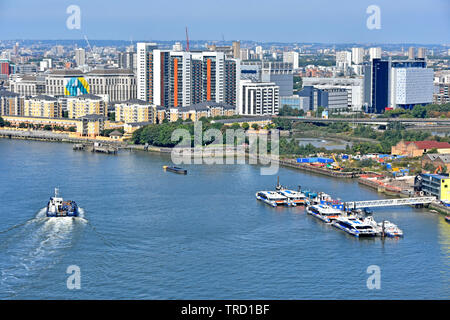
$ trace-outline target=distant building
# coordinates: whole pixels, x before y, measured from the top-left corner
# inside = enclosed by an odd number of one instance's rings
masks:
[[[24,104],[24,110],[23,115],[27,117],[36,117],[57,118],[62,118],[62,108],[60,102],[56,98],[44,95],[40,95],[34,97],[25,99]]]
[[[352,59],[352,63],[357,64],[362,64],[364,61],[364,48],[355,47],[357,48],[352,48],[352,54],[351,52]]]
[[[108,104],[102,97],[91,94],[86,94],[75,97],[71,97],[67,98],[67,102],[68,118],[80,118],[87,115],[92,114],[100,115],[105,116],[107,115]]]
[[[293,63],[288,63],[272,61],[262,61],[261,76],[260,82],[272,82],[279,87],[279,96],[293,96]]]
[[[148,122],[152,122],[153,118],[152,114],[153,110],[152,105],[147,102],[142,100],[134,99],[135,100],[130,100],[115,104],[115,120],[126,123]]]
[[[106,117],[96,114],[88,114],[78,119],[81,121],[77,121],[77,133],[78,133],[83,136],[93,137],[94,138],[99,135],[103,131],[105,127]]]
[[[202,118],[208,118],[220,116],[230,117],[235,115],[236,111],[235,107],[227,104],[222,103],[210,102],[203,102],[198,104],[197,104],[186,107],[182,107],[174,108],[176,107],[169,108],[167,112],[168,119],[170,122],[174,122],[180,119],[184,121],[188,120],[197,121]],[[160,120],[159,123],[163,121]]]
[[[19,116],[23,115],[24,102],[24,98],[20,94],[9,91],[4,90],[0,90],[0,116]]]
[[[240,86],[238,104],[238,113],[242,115],[276,115],[279,111],[280,101],[279,86],[274,82],[253,82],[249,80],[242,80]]]
[[[381,59],[382,52],[380,47],[372,47],[374,48],[370,48],[369,51],[370,61],[372,61],[374,59]]]
[[[325,109],[336,110],[340,110],[348,108],[348,92],[344,89],[337,88],[319,89],[312,86],[304,86],[302,91],[298,92],[300,96],[309,98],[309,106],[308,110],[312,111],[318,109],[318,107],[324,107]]]
[[[173,107],[188,106],[207,101],[236,105],[237,91],[240,78],[240,67],[239,60],[230,58],[224,52],[216,51],[217,47],[212,47],[212,51],[200,51],[182,52],[157,49],[155,44],[138,43],[138,66],[137,71],[138,99],[168,108]]]
[[[86,63],[86,53],[84,49],[82,48],[78,48],[76,49],[75,50],[75,61],[77,66],[84,66]]]
[[[397,145],[391,147],[391,153],[394,155],[401,155],[411,157],[417,157],[422,156],[426,152],[433,149],[437,149],[437,153],[444,154],[450,153],[450,144],[446,142],[440,142],[431,140],[433,141],[401,141],[397,143]]]
[[[287,106],[294,109],[301,110],[305,111],[305,112],[309,110],[309,97],[307,97],[296,95],[294,95],[290,97],[280,97],[280,108]]]
[[[417,58],[420,59],[426,59],[427,52],[426,48],[420,47],[422,48],[418,48],[417,54]]]
[[[14,75],[10,80],[10,91],[17,93],[23,96],[34,96],[38,95],[45,94],[46,90],[46,81],[44,76],[32,75]]]
[[[430,68],[426,68],[426,62],[422,60],[415,60],[413,61],[400,61],[391,63],[390,76],[390,107],[394,109],[400,107],[406,109],[410,109],[415,105],[420,104],[424,105],[433,102],[433,81],[434,71]]]
[[[329,78],[319,77],[302,77],[303,86],[313,86],[319,89],[342,89],[346,90],[347,94],[347,107],[355,111],[359,111],[362,110],[364,98],[364,80],[361,78],[349,78],[333,77]]]
[[[385,61],[378,58],[374,58],[365,66],[364,75],[364,102],[367,107],[367,112],[372,113],[383,113],[389,105],[389,70],[390,68],[389,61]]]
[[[283,52],[283,62],[286,63],[291,63],[293,67],[294,70],[299,68],[299,53],[294,51],[291,51],[287,52]]]
[[[450,103],[450,83],[437,83],[439,84],[435,84],[435,90],[433,96],[433,103],[436,104],[443,104]]]
[[[416,58],[415,53],[415,49],[414,47],[410,47],[408,50],[408,59],[410,60],[414,60]]]
[[[428,164],[432,165],[435,169],[440,167],[446,171],[446,172],[450,172],[450,154],[432,153],[433,154],[427,153],[422,156],[421,162],[422,170]]]

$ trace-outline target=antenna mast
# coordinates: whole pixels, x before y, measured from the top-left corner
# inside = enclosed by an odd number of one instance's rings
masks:
[[[190,52],[188,51],[190,51],[189,47],[189,43],[188,30],[187,25],[186,28],[186,51]]]

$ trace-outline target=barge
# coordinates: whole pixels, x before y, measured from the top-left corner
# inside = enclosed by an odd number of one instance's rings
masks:
[[[187,174],[187,170],[179,167],[171,166],[163,166],[163,168],[165,171],[169,171],[175,173],[182,174],[186,175]]]

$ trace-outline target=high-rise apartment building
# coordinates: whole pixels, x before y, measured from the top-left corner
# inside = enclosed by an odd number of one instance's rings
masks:
[[[364,48],[356,47],[354,48],[352,48],[352,62],[355,64],[362,64],[364,61]]]
[[[236,105],[237,90],[240,77],[240,65],[238,59],[227,58],[225,53],[216,51],[188,52],[182,52],[156,49],[153,45],[138,42],[138,54],[139,60],[137,73],[138,77],[138,99],[154,104],[166,107],[180,107],[207,101],[224,102],[229,104]]]
[[[408,59],[412,60],[415,59],[415,49],[414,47],[410,47],[408,50]]]
[[[243,80],[240,84],[238,107],[238,114],[245,115],[274,115],[279,113],[279,87],[275,83],[259,82],[253,82],[250,80]]]
[[[23,115],[24,99],[20,94],[13,92],[5,90],[0,90],[0,116],[4,115],[5,116],[11,115],[12,116],[19,116]]]
[[[418,48],[417,54],[417,58],[421,59],[425,59],[427,54],[426,48],[420,47],[422,48]]]
[[[372,61],[374,59],[381,59],[382,52],[380,47],[372,47],[374,48],[370,48],[369,51],[370,61]]]
[[[75,61],[77,66],[82,66],[86,64],[86,54],[84,49],[82,48],[78,48],[76,49],[75,50]]]

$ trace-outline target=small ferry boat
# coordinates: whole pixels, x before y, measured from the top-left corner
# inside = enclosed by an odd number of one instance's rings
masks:
[[[317,218],[326,223],[331,223],[339,217],[341,216],[342,212],[341,210],[333,208],[327,205],[319,204],[315,204],[317,205],[312,205],[307,207],[307,213]]]
[[[384,229],[384,235],[390,237],[402,237],[403,235],[403,231],[395,224],[391,222],[386,220],[386,221],[378,223],[379,232],[382,234]]]
[[[306,202],[306,195],[299,191],[297,191],[286,189],[282,189],[278,191],[278,193],[286,197],[288,200],[296,205],[304,205]]]
[[[163,166],[163,168],[164,170],[180,174],[187,174],[187,170],[179,167],[171,166]]]
[[[359,237],[372,237],[377,235],[378,231],[371,225],[357,218],[358,217],[349,216],[345,217],[339,217],[333,221],[333,226],[346,232],[354,236]]]
[[[256,193],[256,198],[261,201],[266,203],[274,207],[276,207],[279,205],[293,205],[286,197],[274,191],[260,191]]]
[[[450,223],[450,216],[446,216],[445,219],[446,222]]]
[[[79,214],[79,210],[77,205],[75,201],[70,200],[66,201],[61,197],[59,195],[59,189],[55,187],[55,194],[50,200],[47,205],[46,214],[47,217],[77,217]]]

